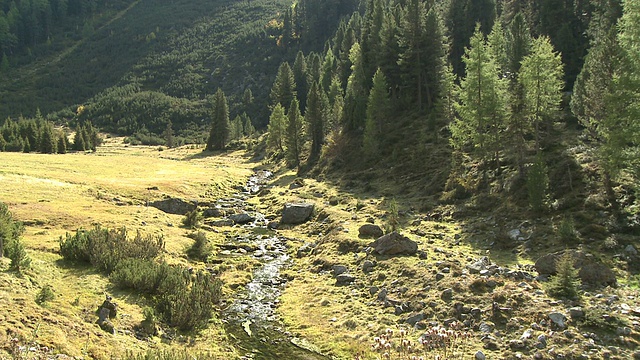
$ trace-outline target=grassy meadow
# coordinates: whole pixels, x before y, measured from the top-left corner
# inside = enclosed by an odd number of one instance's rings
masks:
[[[182,216],[167,214],[145,204],[167,196],[196,200],[213,200],[233,193],[233,187],[243,183],[250,174],[252,165],[237,152],[221,157],[203,156],[201,148],[158,149],[149,147],[125,147],[119,138],[110,139],[95,153],[76,153],[61,155],[2,153],[0,163],[0,201],[7,203],[14,217],[26,224],[23,239],[33,265],[21,275],[7,271],[0,272],[0,301],[5,309],[0,316],[0,348],[7,350],[10,339],[16,337],[29,344],[38,344],[72,356],[89,356],[93,358],[107,358],[115,354],[161,346],[160,340],[148,342],[139,341],[131,334],[119,332],[113,336],[105,334],[95,323],[95,312],[107,293],[112,294],[121,308],[116,325],[119,329],[130,329],[142,320],[141,297],[114,289],[108,279],[91,268],[72,266],[60,261],[58,238],[79,228],[90,228],[96,225],[111,228],[126,227],[132,237],[138,229],[145,234],[161,234],[165,238],[168,260],[184,262],[184,249],[193,241],[186,237],[189,231],[181,227]],[[226,341],[222,332],[216,325],[198,334],[208,351],[229,355],[233,350],[222,346]],[[41,307],[34,302],[36,294],[44,285],[51,285],[56,298]],[[1,259],[0,268],[8,269],[8,259]],[[6,357],[0,349],[0,358]]]

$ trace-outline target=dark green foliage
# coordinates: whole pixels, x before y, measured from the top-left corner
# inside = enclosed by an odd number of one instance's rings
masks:
[[[73,235],[67,234],[65,238],[60,237],[60,253],[66,260],[73,261],[90,263],[98,269],[107,273],[111,273],[121,261],[128,258],[145,259],[152,259],[156,257],[164,247],[164,240],[160,237],[155,237],[150,235],[144,236],[138,231],[133,239],[128,239],[126,228],[116,229],[108,229],[97,226],[89,231],[80,229]]]
[[[136,353],[130,352],[122,359],[127,360],[191,360],[195,359],[204,360],[219,360],[218,356],[214,356],[207,353],[201,353],[193,354],[185,350],[149,350],[145,353]]]
[[[400,225],[400,221],[398,205],[397,201],[395,199],[391,199],[388,204],[387,212],[386,229],[387,233],[397,231]]]
[[[163,283],[170,279],[181,276],[182,269],[170,266],[166,262],[159,263],[152,259],[129,258],[121,261],[110,275],[110,280],[117,286],[123,289],[128,289],[147,294],[158,294],[161,288],[167,289],[167,286]]]
[[[615,333],[618,328],[624,326],[628,326],[620,317],[610,311],[595,306],[585,309],[585,316],[580,321],[580,325],[594,330],[606,332],[607,334]]]
[[[541,156],[539,155],[534,163],[531,165],[527,174],[527,187],[529,199],[529,203],[532,209],[537,212],[543,210],[546,198],[546,194],[549,184],[548,173],[547,168]]]
[[[165,144],[168,148],[172,148],[175,146],[174,137],[174,132],[173,130],[171,121],[168,121],[167,126],[164,132],[163,132],[165,143]]]
[[[31,259],[28,255],[24,246],[21,240],[18,238],[9,241],[5,246],[5,251],[7,255],[11,261],[10,265],[10,269],[16,270],[18,272],[30,267]]]
[[[0,202],[0,257],[5,256],[9,256],[9,245],[13,242],[18,240],[24,231],[24,228],[21,222],[14,220],[12,214],[5,203]]]
[[[50,285],[46,285],[40,289],[35,298],[35,302],[39,305],[43,305],[52,300],[55,299],[55,294],[53,291],[52,287]]]
[[[299,167],[302,149],[304,144],[304,119],[300,113],[298,100],[294,98],[290,106],[286,119],[286,126],[284,136],[284,142],[286,146],[286,153],[285,153],[287,161],[290,167]],[[279,114],[274,112],[275,116],[278,118]],[[278,121],[277,118],[274,120]]]
[[[316,82],[313,82],[307,98],[308,99],[307,110],[304,118],[308,128],[308,133],[311,140],[311,149],[309,158],[313,161],[319,158],[322,147],[325,141],[325,135],[326,117],[328,104],[328,100],[322,89]]]
[[[182,330],[186,331],[206,326],[209,320],[213,315],[213,307],[219,300],[221,296],[221,282],[210,274],[205,272],[197,272],[193,276],[189,276],[169,292],[163,294],[159,302],[158,308],[170,325]]]
[[[211,128],[208,140],[207,141],[206,151],[224,150],[229,138],[230,133],[229,110],[226,97],[222,89],[218,88],[218,89],[210,102],[212,110],[211,113]]]
[[[388,118],[390,114],[391,107],[391,103],[389,98],[387,82],[383,72],[379,68],[373,79],[373,87],[369,95],[367,106],[367,115],[363,141],[363,149],[368,156],[372,157],[378,154],[380,150],[379,145],[384,139],[385,132],[388,128]]]
[[[556,262],[556,275],[552,276],[548,283],[545,284],[545,291],[551,296],[558,298],[576,299],[579,295],[579,288],[581,284],[578,274],[578,270],[574,266],[574,260],[570,252],[566,251]]]
[[[193,245],[187,250],[187,254],[190,258],[203,261],[206,261],[212,253],[212,246],[205,233],[201,231],[190,234],[189,237],[191,237],[194,241]]]
[[[8,118],[0,128],[0,133],[3,141],[0,141],[0,151],[21,152],[38,152],[50,154],[55,153],[66,153],[68,142],[66,135],[62,130],[55,129],[53,123],[44,119],[38,112],[37,116],[33,119],[26,119],[21,117],[16,121]],[[97,130],[89,125],[88,128],[92,135],[90,139],[99,145]]]
[[[272,106],[279,104],[285,108],[289,106],[294,97],[296,97],[296,84],[293,72],[287,62],[283,62],[280,66],[275,80],[271,90],[270,97]]]
[[[196,209],[193,210],[186,213],[184,218],[183,218],[182,223],[186,228],[193,229],[199,227],[203,219],[203,217],[201,213]]]
[[[578,237],[578,232],[576,231],[574,219],[571,217],[563,217],[558,225],[557,224],[556,234],[560,241],[564,244],[570,244],[576,241]]]
[[[268,135],[267,144],[270,150],[280,153],[284,151],[283,143],[286,141],[286,133],[288,130],[288,123],[284,108],[280,103],[275,105],[269,118],[268,129]]]

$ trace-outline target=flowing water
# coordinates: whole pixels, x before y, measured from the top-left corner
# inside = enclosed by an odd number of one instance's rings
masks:
[[[270,359],[307,359],[311,360],[330,359],[329,357],[312,350],[312,346],[303,339],[292,337],[286,330],[275,310],[282,290],[285,285],[286,281],[280,274],[280,270],[289,265],[291,260],[287,252],[286,239],[273,234],[264,236],[270,232],[267,228],[267,220],[260,214],[255,214],[255,221],[245,226],[251,235],[244,235],[234,239],[240,245],[249,242],[253,251],[239,256],[251,256],[259,260],[261,264],[253,273],[252,281],[246,285],[244,289],[238,293],[233,301],[223,312],[227,330],[236,341],[236,346],[243,355],[243,359],[265,360]],[[257,193],[272,174],[268,172],[259,172],[250,178],[243,193],[235,199],[242,199]]]

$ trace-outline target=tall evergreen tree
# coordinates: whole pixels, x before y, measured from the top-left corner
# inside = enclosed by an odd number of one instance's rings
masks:
[[[423,110],[423,87],[426,69],[425,64],[425,24],[424,26],[425,12],[424,3],[420,0],[409,0],[405,9],[404,9],[400,32],[399,41],[401,48],[400,58],[399,62],[401,66],[402,72],[404,78],[403,82],[409,87],[411,96],[419,111]]]
[[[539,152],[540,146],[541,126],[543,122],[557,116],[562,98],[562,91],[564,84],[562,79],[564,75],[562,68],[562,61],[560,55],[554,51],[549,39],[545,36],[541,36],[533,41],[531,53],[523,59],[519,75],[519,81],[522,86],[523,93],[525,117],[529,119],[534,129],[536,149]]]
[[[311,149],[309,158],[312,162],[319,158],[320,153],[325,140],[326,107],[328,106],[328,100],[325,99],[326,96],[318,84],[319,83],[314,82],[309,90],[307,111],[305,114],[305,118],[308,128],[308,133],[311,140]]]
[[[294,62],[293,69],[293,74],[295,86],[295,93],[300,103],[300,107],[303,112],[306,107],[306,98],[308,91],[308,78],[307,63],[304,55],[302,51],[298,51]]]
[[[39,152],[46,154],[52,154],[57,152],[57,139],[54,133],[53,125],[49,122],[45,122],[41,129],[40,141],[40,145]]]
[[[270,97],[272,107],[279,103],[284,108],[290,105],[291,102],[296,95],[295,90],[296,86],[293,73],[288,63],[284,61],[280,66],[275,80],[271,90]]]
[[[218,88],[211,101],[212,113],[211,111],[212,120],[210,133],[207,142],[206,151],[224,150],[225,147],[229,139],[230,132],[229,113],[227,99],[222,89]]]
[[[383,71],[388,81],[391,91],[391,97],[396,100],[401,82],[400,78],[401,72],[398,62],[401,49],[398,40],[400,25],[401,14],[402,12],[400,6],[395,6],[385,12],[382,25],[380,37],[381,44],[378,56],[378,62],[377,66]]]
[[[270,116],[267,130],[268,132],[267,144],[269,148],[275,151],[280,153],[284,151],[283,140],[284,142],[287,125],[287,120],[284,107],[278,102],[273,108]]]
[[[343,111],[343,118],[345,130],[350,133],[354,133],[363,128],[366,115],[366,107],[367,95],[366,80],[364,77],[364,73],[361,53],[359,43],[355,43],[352,48],[350,54],[350,60],[352,64],[352,71],[348,80]]]
[[[379,147],[388,128],[386,123],[390,114],[391,106],[390,100],[388,92],[388,87],[384,73],[379,68],[375,74],[373,80],[373,86],[368,97],[365,128],[363,140],[363,147],[365,154],[372,157],[379,153]]]
[[[296,98],[294,98],[290,105],[286,119],[286,126],[284,139],[286,147],[286,158],[289,166],[299,168],[300,164],[300,159],[304,143],[304,119],[300,113],[299,108],[299,104]]]
[[[466,51],[463,60],[466,66],[466,77],[460,81],[460,100],[456,107],[460,118],[453,122],[450,126],[452,134],[451,142],[455,149],[463,150],[470,145],[478,156],[486,161],[492,156],[498,167],[499,154],[502,144],[501,135],[505,127],[505,121],[507,113],[506,100],[506,83],[504,79],[498,76],[498,70],[492,51],[486,42],[478,24],[470,42],[470,46]]]
[[[165,141],[165,145],[169,148],[173,148],[175,144],[174,143],[174,132],[172,128],[172,122],[168,121],[165,129],[163,133]]]

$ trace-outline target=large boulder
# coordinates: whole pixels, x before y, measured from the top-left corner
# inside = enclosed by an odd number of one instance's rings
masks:
[[[281,219],[280,224],[299,224],[303,223],[308,220],[311,216],[314,209],[314,205],[309,203],[287,203],[284,208]]]
[[[183,199],[177,198],[166,198],[166,199],[155,201],[148,204],[166,213],[180,215],[185,215],[192,210],[196,209],[196,203],[192,201],[188,201]]]
[[[247,213],[242,212],[244,213],[234,214],[229,216],[229,219],[233,221],[236,224],[246,224],[254,221],[256,219],[255,218]]]
[[[592,255],[579,250],[570,249],[568,250],[574,262],[574,267],[579,270],[579,276],[583,283],[589,285],[616,285],[617,281],[615,275],[612,270],[600,262]],[[551,253],[543,256],[538,259],[535,264],[536,269],[540,275],[555,275],[557,262],[566,251],[560,251],[555,253]]]
[[[414,241],[394,231],[394,232],[384,235],[380,237],[369,245],[374,251],[381,255],[412,255],[416,253],[418,249],[418,244]]]
[[[365,238],[378,238],[382,236],[383,236],[383,231],[378,225],[372,224],[363,224],[359,229],[359,236]]]

